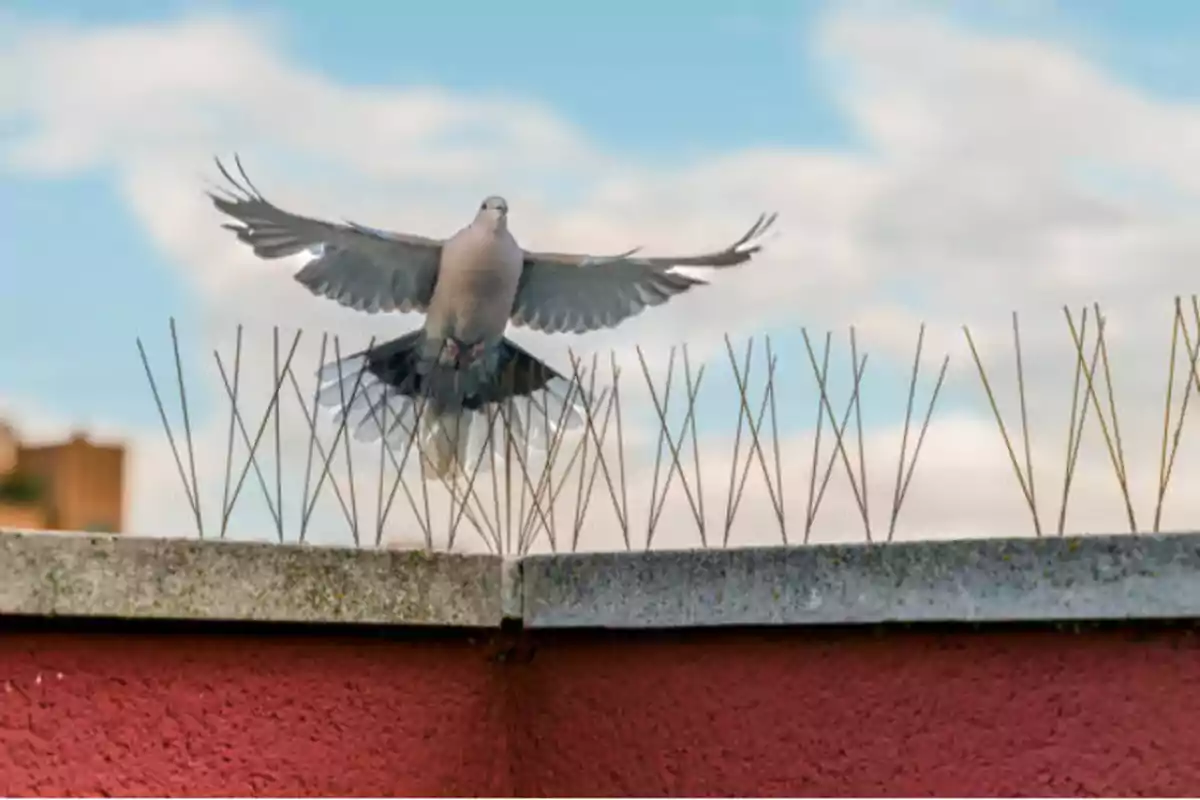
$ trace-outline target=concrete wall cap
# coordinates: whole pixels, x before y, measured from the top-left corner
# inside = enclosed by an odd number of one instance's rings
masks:
[[[666,628],[741,625],[815,625],[938,622],[992,622],[1200,618],[1200,534],[1131,535],[907,542],[890,544],[539,555],[514,558],[405,551],[68,533],[0,531],[0,614],[163,619],[191,619],[431,626],[498,627],[503,619],[519,619],[528,628]]]

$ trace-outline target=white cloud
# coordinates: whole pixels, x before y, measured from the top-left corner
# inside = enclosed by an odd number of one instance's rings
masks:
[[[1054,42],[984,36],[926,14],[877,15],[857,7],[829,18],[813,45],[826,55],[839,101],[858,130],[862,145],[846,152],[788,149],[736,151],[666,169],[609,151],[550,110],[518,97],[472,97],[433,87],[350,87],[285,57],[269,26],[207,15],[154,26],[79,29],[22,24],[22,35],[0,51],[1,115],[23,123],[0,147],[9,169],[49,174],[105,166],[115,170],[122,196],[162,254],[190,280],[208,323],[188,357],[210,371],[202,391],[224,392],[211,376],[209,344],[229,351],[235,323],[246,322],[261,351],[270,324],[337,330],[356,343],[372,334],[393,335],[416,321],[363,317],[310,297],[274,264],[260,263],[224,231],[199,190],[211,153],[240,150],[260,189],[289,210],[409,230],[448,234],[465,220],[481,194],[507,192],[517,233],[529,248],[615,250],[640,243],[654,249],[693,249],[732,238],[762,209],[779,209],[782,233],[762,260],[613,332],[581,339],[516,336],[557,360],[569,344],[590,352],[616,346],[631,380],[639,371],[628,344],[641,342],[661,370],[667,343],[689,340],[698,351],[720,354],[720,332],[745,333],[785,322],[820,329],[856,324],[877,371],[881,360],[906,369],[918,320],[929,321],[926,358],[935,365],[947,349],[955,355],[949,390],[975,402],[973,416],[935,420],[905,518],[920,535],[1012,532],[1023,516],[1008,459],[994,431],[958,326],[969,322],[986,361],[1011,368],[1009,311],[1020,309],[1030,405],[1040,429],[1035,449],[1041,463],[1059,461],[1074,359],[1059,306],[1101,300],[1109,312],[1125,439],[1139,485],[1156,473],[1171,295],[1189,290],[1200,237],[1186,220],[1200,189],[1200,108],[1148,97]],[[182,526],[173,464],[158,434],[138,433],[134,486],[139,530]],[[1105,453],[1091,449],[1078,482],[1076,529],[1121,528]],[[212,486],[218,486],[227,420],[205,421],[201,462]],[[829,531],[856,537],[850,493],[842,486],[831,494]],[[678,488],[670,496],[664,541],[687,539],[690,513]],[[747,531],[772,514],[756,466],[749,477]],[[875,427],[866,448],[877,459],[893,459],[896,431]],[[802,434],[787,460],[791,486],[808,486]],[[265,397],[264,352],[253,358],[257,396]],[[303,421],[293,420],[284,436],[295,446],[304,437]],[[1014,420],[1011,378],[1004,381],[1010,431]],[[312,364],[316,337],[310,334],[303,361]],[[720,455],[708,454],[711,474],[721,474]]]

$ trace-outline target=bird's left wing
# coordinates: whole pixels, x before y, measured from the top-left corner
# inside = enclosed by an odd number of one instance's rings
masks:
[[[511,319],[512,324],[548,333],[569,332],[579,333],[613,327],[647,307],[658,305],[704,281],[669,271],[675,267],[725,268],[745,263],[761,249],[761,238],[774,223],[776,216],[763,214],[741,238],[722,250],[692,256],[639,257],[636,250],[607,257],[585,255],[527,252]]]
[[[237,161],[241,181],[236,180],[218,160],[218,168],[231,185],[231,189],[208,193],[215,206],[237,222],[222,226],[232,231],[262,259],[275,259],[312,251],[315,257],[295,275],[295,279],[315,294],[335,300],[345,306],[371,313],[382,311],[426,311],[436,284],[442,241],[414,235],[379,230],[351,223],[339,224],[301,216],[282,210],[265,199],[251,183]]]

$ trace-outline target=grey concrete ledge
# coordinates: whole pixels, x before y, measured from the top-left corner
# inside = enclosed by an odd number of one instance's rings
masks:
[[[521,619],[527,628],[667,628],[736,625],[807,625],[924,622],[973,622],[1200,618],[1200,534],[921,542],[876,546],[854,545],[637,553],[594,553],[502,559],[497,557],[63,533],[0,532],[0,615],[106,617],[496,627],[505,619]]]
[[[0,614],[16,615],[341,623],[482,627],[499,626],[502,616],[502,561],[496,557],[424,553],[420,551],[360,550],[305,546],[62,533],[0,531]]]
[[[524,625],[533,628],[661,628],[736,625],[806,625],[905,622],[972,622],[1149,619],[1200,617],[1200,534],[1088,536],[1074,538],[966,540],[875,545],[829,545],[789,548],[539,556],[523,559]]]

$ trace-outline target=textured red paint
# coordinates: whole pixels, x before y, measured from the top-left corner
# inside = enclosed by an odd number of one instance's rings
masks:
[[[498,659],[492,643],[455,638],[155,632],[135,627],[101,633],[0,631],[0,795],[314,796],[319,795],[939,795],[962,796],[1023,795],[1195,796],[1200,783],[1200,645],[1182,628],[1068,632],[990,629],[981,632],[787,630],[626,635],[617,633],[532,634],[511,658]]]
[[[364,637],[99,633],[42,633],[2,631],[0,641],[0,795],[260,796],[505,794],[509,791],[501,674],[486,648],[460,641],[430,640],[393,641]]]
[[[541,636],[534,658],[515,670],[513,692],[523,710],[512,729],[517,794],[551,796],[814,796],[1072,796],[1196,796],[1200,784],[1200,649],[1190,632],[1178,629],[1070,632],[991,629],[986,632],[819,632],[811,630],[630,636],[606,634]]]

